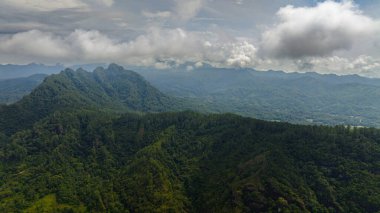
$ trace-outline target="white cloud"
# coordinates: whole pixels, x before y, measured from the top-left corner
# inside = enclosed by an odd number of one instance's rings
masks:
[[[106,58],[110,57],[114,57],[121,53],[123,44],[120,45],[106,36],[102,34],[98,31],[92,31],[76,30],[66,38],[64,38],[64,42],[67,47],[75,54],[76,54],[84,60],[88,60],[92,61],[108,59]]]
[[[87,8],[87,4],[86,4],[79,0],[26,0],[3,0],[0,4],[4,4],[13,7],[27,10],[42,11],[52,11],[62,9],[83,9]]]
[[[155,12],[145,11],[145,9],[142,13],[142,15],[148,18],[154,19],[157,18],[168,18],[172,15],[170,11],[161,11]]]
[[[41,58],[60,59],[61,57],[65,57],[68,53],[67,49],[64,44],[64,41],[60,38],[50,33],[45,33],[35,30],[26,32],[18,33],[11,36],[4,36],[0,38],[0,50],[2,57],[6,58],[2,60],[12,60],[11,58],[13,57],[17,58],[13,60],[26,59],[26,60],[34,58]]]
[[[100,2],[101,3],[109,7],[110,7],[114,4],[114,0],[99,0]]]
[[[173,63],[180,64],[187,62],[193,62],[199,65],[205,62],[213,64],[217,66],[237,66],[241,67],[252,66],[256,63],[256,48],[250,43],[246,41],[231,40],[227,41],[218,37],[212,33],[189,32],[179,28],[175,29],[168,29],[152,28],[146,33],[130,41],[116,41],[97,31],[76,30],[65,37],[35,30],[16,34],[12,36],[4,36],[0,37],[0,62],[8,62],[11,60],[16,63],[27,63],[35,61],[37,57],[40,62],[49,63],[64,62],[62,63],[108,62],[116,62],[124,64],[129,64],[149,66],[154,66],[160,68],[166,67]]]
[[[257,50],[254,46],[254,45],[244,41],[245,42],[237,43],[233,43],[231,44],[232,46],[230,54],[227,60],[227,64],[231,66],[246,67],[252,66],[255,65],[256,55]]]
[[[26,22],[8,23],[0,23],[0,28],[2,32],[11,32],[11,33],[23,31],[29,31],[38,28],[43,28],[47,27],[46,25],[36,22],[29,22],[30,21]]]
[[[308,63],[312,66],[314,71],[321,73],[325,73],[348,74],[358,74],[375,77],[380,77],[380,60],[376,60],[376,59],[370,56],[365,55],[361,55],[353,58],[347,58],[335,56],[327,57],[320,57],[312,58],[300,61],[300,63]]]
[[[185,21],[189,20],[197,15],[203,4],[203,0],[175,0],[176,6],[175,10],[178,17],[181,21]]]
[[[253,67],[264,70],[273,69],[288,71],[316,71],[322,73],[351,74],[358,74],[375,77],[380,77],[380,59],[364,55],[352,58],[334,56],[326,57],[309,57],[295,60],[291,59],[274,59],[257,57],[257,48],[251,43],[246,40],[220,38],[214,33],[189,32],[182,29],[166,29],[152,28],[147,32],[130,41],[117,41],[98,31],[76,30],[66,36],[59,36],[51,33],[34,30],[15,34],[11,36],[0,36],[0,63],[26,63],[35,62],[37,58],[39,62],[53,64],[60,62],[68,64],[100,62],[115,62],[127,65],[153,66],[158,69],[165,69],[175,65],[193,62],[194,66],[187,68],[201,67],[205,63],[220,67]]]
[[[12,34],[0,34],[0,63],[25,63],[36,62],[54,64],[58,62],[67,64],[109,62],[114,62],[126,65],[152,66],[158,69],[163,69],[188,62],[193,62],[193,66],[187,68],[190,69],[200,67],[207,63],[219,67],[249,67],[264,70],[272,69],[288,71],[317,71],[323,73],[349,74],[358,73],[369,76],[380,76],[380,59],[365,53],[360,56],[312,56],[296,58],[275,58],[270,56],[258,57],[260,50],[249,38],[229,36],[219,30],[213,31],[188,31],[181,28],[170,29],[155,27],[131,39],[117,40],[115,36],[108,35],[96,30],[76,30],[66,34],[62,34],[33,30]],[[146,16],[167,16],[154,13],[144,12]],[[359,25],[359,29],[364,27]]]
[[[376,58],[368,55],[358,55],[360,56],[352,57],[329,56],[327,57],[310,57],[299,59],[270,59],[270,58],[258,60],[255,68],[261,70],[281,70],[287,72],[308,72],[312,71],[320,73],[327,74],[333,73],[338,75],[357,74],[369,77],[380,77],[380,58]]]
[[[327,56],[338,50],[349,50],[358,40],[368,38],[379,29],[379,23],[369,17],[365,16],[352,1],[344,1],[340,2],[327,1],[319,3],[314,7],[301,7],[287,6],[280,9],[277,14],[279,21],[273,28],[269,29],[263,33],[262,38],[261,51],[266,55],[278,57],[298,58],[312,56]]]
[[[125,54],[127,54],[138,61],[142,58],[146,60],[153,61],[157,60],[160,61],[177,61],[185,58],[186,56],[190,61],[195,57],[197,52],[201,49],[201,44],[197,35],[193,33],[189,33],[180,28],[174,29],[167,29],[165,30],[157,28],[152,28],[145,34],[139,36],[135,39],[126,43],[125,44]]]
[[[91,8],[91,4],[98,4],[110,7],[114,4],[114,0],[59,0],[3,0],[0,2],[0,6],[2,5],[9,6],[15,9],[20,9],[30,11],[44,12],[60,10],[65,9],[87,10]]]

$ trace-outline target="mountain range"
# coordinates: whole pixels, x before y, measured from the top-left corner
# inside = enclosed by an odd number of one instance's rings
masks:
[[[301,124],[328,125],[347,125],[380,127],[380,79],[374,79],[362,77],[355,75],[340,76],[332,74],[326,75],[315,73],[287,73],[279,71],[258,71],[250,69],[235,69],[205,67],[188,71],[172,69],[157,71],[146,69],[138,72],[159,89],[169,95],[192,100],[202,105],[211,112],[230,112],[245,116],[268,120],[289,122]]]
[[[316,126],[264,121],[232,114],[204,114],[189,111],[175,112],[194,108],[199,102],[172,97],[161,92],[136,73],[112,63],[108,68],[98,68],[92,72],[67,69],[57,74],[46,77],[40,85],[18,102],[0,107],[0,212],[376,212],[380,211],[380,130],[372,128],[361,128],[346,126]]]
[[[257,71],[250,69],[237,69],[215,68],[205,65],[186,72],[186,66],[165,70],[157,70],[149,68],[133,67],[137,72],[143,76],[154,86],[167,95],[178,98],[191,105],[186,108],[204,112],[223,113],[230,112],[245,116],[267,120],[288,122],[300,124],[329,125],[343,125],[380,127],[380,111],[378,107],[380,103],[380,79],[367,78],[356,75],[337,76],[332,74],[326,75],[315,73],[287,73],[279,71]],[[31,92],[41,82],[30,80],[22,85],[18,82],[26,82],[27,78],[19,78],[0,82],[0,103],[7,104],[13,103]],[[87,65],[88,69],[95,65]],[[2,77],[0,68],[0,79]]]
[[[92,70],[100,66],[105,66],[105,64],[101,63],[92,64],[76,65],[66,67],[60,64],[52,65],[47,65],[34,63],[30,63],[30,64],[23,65],[9,64],[0,64],[0,80],[11,79],[28,77],[32,75],[39,74],[43,74],[47,75],[56,74],[65,69],[65,68],[76,69],[80,68],[85,69]]]

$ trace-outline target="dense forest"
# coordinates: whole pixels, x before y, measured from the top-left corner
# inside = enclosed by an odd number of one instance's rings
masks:
[[[376,212],[380,211],[380,130],[372,128],[361,128],[346,126],[307,126],[258,120],[231,114],[203,114],[189,111],[179,112],[164,112],[185,109],[186,102],[164,95],[135,73],[113,64],[106,69],[98,69],[91,74],[82,70],[66,70],[57,75],[50,76],[30,94],[15,104],[0,107],[0,212]]]
[[[380,131],[373,129],[359,129],[340,126],[333,127],[300,126],[283,123],[273,123],[241,117],[229,114],[221,115],[205,115],[189,112],[140,115],[126,114],[119,117],[97,111],[78,110],[69,112],[57,112],[35,124],[33,128],[21,131],[9,137],[2,136],[0,152],[1,164],[0,212],[24,211],[29,212],[212,212],[374,212],[380,211],[380,139]]]
[[[8,134],[12,133],[25,127],[31,127],[35,122],[44,117],[57,110],[69,109],[86,108],[96,109],[100,108],[104,111],[123,112],[157,112],[186,109],[187,104],[182,99],[178,99],[167,96],[152,86],[139,75],[135,72],[126,70],[122,67],[112,63],[107,69],[100,67],[92,72],[88,72],[82,69],[75,70],[67,69],[58,74],[51,75],[47,78],[35,89],[21,100],[14,104],[6,106],[0,106],[0,130]]]

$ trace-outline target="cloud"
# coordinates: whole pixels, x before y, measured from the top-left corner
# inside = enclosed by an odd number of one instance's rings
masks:
[[[375,77],[380,77],[380,60],[376,60],[376,59],[370,56],[366,55],[361,55],[357,57],[348,58],[336,56],[324,57],[317,57],[296,61],[296,63],[305,63],[310,64],[313,68],[313,70],[321,73],[325,73],[348,74],[358,74]]]
[[[76,30],[66,38],[61,38],[63,44],[65,49],[69,49],[72,55],[85,61],[109,60],[123,53],[122,52],[123,43],[119,44],[111,39],[105,35],[102,34],[98,31],[94,31]],[[65,56],[70,59],[70,55]]]
[[[48,63],[55,63],[59,62],[71,64],[77,63],[106,62],[115,62],[126,64],[161,67],[173,64],[182,64],[186,62],[203,63],[209,63],[219,66],[235,66],[242,67],[253,66],[256,62],[256,49],[253,44],[246,41],[241,41],[233,39],[219,38],[217,34],[211,33],[189,32],[180,28],[174,29],[168,29],[152,28],[145,33],[129,41],[120,41],[112,39],[106,35],[94,30],[76,30],[66,36],[60,36],[52,33],[35,30],[15,34],[11,36],[0,36],[0,62],[13,63],[26,63],[33,62],[38,58],[39,62]]]
[[[205,48],[204,62],[209,63],[215,66],[222,67],[253,67],[259,63],[257,55],[257,48],[252,44],[246,41],[239,41],[231,40],[227,42],[222,41],[214,42],[213,44],[209,43],[205,43]]]
[[[10,34],[11,33],[16,33],[22,31],[30,31],[37,28],[42,28],[46,27],[45,25],[37,22],[27,22],[9,23],[1,23],[0,21],[0,33]]]
[[[109,7],[110,7],[114,4],[114,0],[97,0],[101,2],[99,3],[101,3]]]
[[[175,10],[178,18],[182,21],[187,21],[196,16],[201,8],[203,4],[203,0],[175,0],[176,6]]]
[[[162,69],[181,64],[192,64],[188,69],[195,68],[207,63],[217,67],[246,67],[264,70],[272,69],[288,71],[315,71],[323,73],[351,74],[356,73],[369,76],[378,76],[380,60],[378,47],[372,43],[379,39],[376,35],[380,23],[376,19],[365,16],[354,3],[349,1],[339,2],[327,1],[317,4],[313,7],[305,7],[285,6],[280,9],[278,1],[244,1],[243,6],[235,5],[242,0],[238,0],[217,2],[212,0],[168,0],[163,3],[96,0],[67,0],[57,1],[37,0],[33,1],[21,0],[5,0],[0,3],[0,29],[0,63],[25,63],[36,62],[49,64],[62,63],[69,65],[82,63],[114,62],[126,65],[150,66]],[[241,31],[242,27],[249,29],[247,25],[253,6],[261,8],[255,15],[259,15],[260,10],[268,17],[266,6],[271,5],[271,11],[277,11],[278,21],[268,29],[268,20],[264,23],[259,21],[264,16],[253,16],[254,23],[261,26],[251,32]],[[226,27],[224,19],[231,24],[240,25],[235,28]],[[42,8],[34,6],[43,3],[47,3]],[[228,10],[219,8],[228,4]],[[232,13],[226,14],[230,9]],[[111,6],[117,3],[117,7]]]
[[[281,70],[287,72],[309,72],[311,71],[326,74],[334,73],[339,75],[358,74],[363,76],[380,78],[380,59],[372,56],[366,55],[358,55],[360,56],[348,57],[338,56],[310,57],[299,59],[270,59],[270,58],[258,60],[255,68],[261,70]]]
[[[234,43],[232,49],[231,54],[227,61],[228,65],[231,65],[241,67],[252,66],[255,60],[257,50],[254,45],[244,41],[245,42],[238,43]]]
[[[105,34],[95,30],[76,30],[64,36],[52,33],[35,30],[8,35],[0,36],[0,63],[28,63],[36,61],[51,64],[59,62],[67,64],[109,62],[115,62],[126,65],[151,66],[160,69],[164,69],[189,62],[193,62],[195,66],[188,69],[201,66],[205,63],[218,67],[255,67],[259,69],[278,69],[286,71],[316,71],[323,73],[351,74],[356,73],[369,76],[379,76],[380,66],[380,60],[366,55],[350,58],[334,56],[326,57],[311,57],[300,59],[275,59],[258,57],[258,49],[255,45],[244,38],[230,38],[211,32],[201,32],[187,31],[181,28],[171,29],[153,28],[131,40],[122,41],[113,39]]]
[[[51,11],[63,9],[83,9],[87,8],[88,5],[79,0],[59,0],[61,1],[53,0],[55,1],[49,0],[32,0],[34,1],[28,0],[3,0],[0,4],[2,4],[16,8],[27,10],[38,11]]]
[[[10,60],[10,62],[16,58],[18,58],[14,60],[27,60],[35,58],[48,58],[57,60],[68,55],[67,47],[65,48],[64,42],[61,38],[57,37],[50,33],[44,33],[40,31],[33,30],[26,32],[18,33],[11,36],[2,36],[0,39],[0,51],[4,61]]]
[[[151,19],[160,18],[168,18],[172,16],[170,15],[172,15],[170,11],[161,11],[155,12],[145,11],[145,9],[142,13],[142,15],[146,17]]]
[[[261,47],[261,52],[265,55],[277,57],[294,58],[299,58],[313,56],[327,56],[338,50],[348,50],[361,38],[366,38],[370,35],[375,33],[379,28],[379,23],[369,17],[365,16],[352,1],[344,1],[340,2],[326,1],[319,3],[314,7],[301,7],[287,6],[280,9],[277,13],[279,21],[274,27],[264,32],[262,36]]]

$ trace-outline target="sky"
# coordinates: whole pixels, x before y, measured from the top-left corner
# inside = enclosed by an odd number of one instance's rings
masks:
[[[306,72],[313,71],[321,73],[356,74],[372,77],[380,77],[380,0],[344,0],[340,1],[294,0],[118,0],[2,0],[0,4],[0,64],[22,64],[35,63],[72,65],[76,64],[116,62],[123,65],[146,66],[162,69],[189,63],[188,70],[208,64],[217,67],[232,67],[251,68],[259,70],[281,70],[289,72]]]

